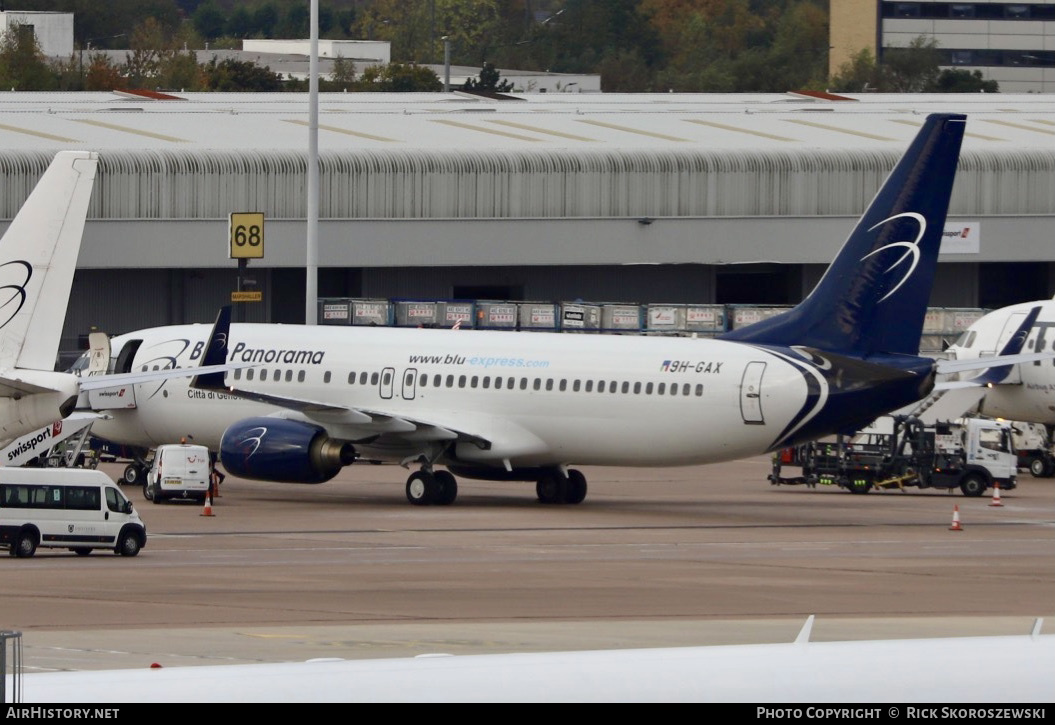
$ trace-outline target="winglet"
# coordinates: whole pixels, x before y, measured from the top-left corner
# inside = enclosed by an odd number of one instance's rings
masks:
[[[226,364],[231,317],[231,306],[221,306],[209,337],[209,342],[201,361],[201,367]],[[225,387],[225,372],[214,372],[194,376],[189,384],[191,388],[214,390],[219,390]]]
[[[795,644],[805,644],[809,642],[815,617],[815,615],[810,615],[807,619],[795,640]]]

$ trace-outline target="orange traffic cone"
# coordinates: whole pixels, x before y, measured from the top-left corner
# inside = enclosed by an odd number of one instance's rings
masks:
[[[211,494],[207,493],[204,504],[203,513],[202,511],[201,516],[214,516],[212,511],[211,500]]]
[[[1001,501],[1000,492],[1000,487],[998,482],[994,484],[994,490],[992,500],[989,506],[994,507],[1002,507],[1003,505]]]
[[[958,505],[954,505],[954,509],[952,523],[948,530],[955,531],[962,531],[963,529],[960,522],[960,518],[959,514]]]

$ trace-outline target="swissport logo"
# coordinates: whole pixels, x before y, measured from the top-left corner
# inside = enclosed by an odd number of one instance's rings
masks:
[[[15,317],[25,304],[27,296],[26,287],[33,274],[33,268],[28,262],[21,260],[13,260],[0,265],[0,321],[0,328],[4,327]]]
[[[926,221],[921,214],[913,212],[905,212],[887,218],[872,226],[868,231],[871,231],[882,225],[899,218],[912,218],[918,223],[919,227],[915,240],[893,242],[878,248],[863,257],[861,262],[878,253],[895,248],[903,248],[905,252],[885,270],[888,274],[907,262],[907,266],[897,284],[877,302],[882,302],[895,293],[913,274],[918,264],[920,255],[919,244],[926,230]]]

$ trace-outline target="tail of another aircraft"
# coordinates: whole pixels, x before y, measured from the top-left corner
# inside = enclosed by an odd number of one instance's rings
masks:
[[[918,355],[923,325],[937,264],[938,255],[967,116],[959,114],[931,114],[898,164],[894,168],[815,289],[801,304],[784,314],[722,335],[724,339],[784,346],[802,346],[859,357],[888,354]]]
[[[98,153],[83,151],[62,151],[57,154],[0,240],[0,366],[47,371],[54,370],[71,287],[98,162]]]

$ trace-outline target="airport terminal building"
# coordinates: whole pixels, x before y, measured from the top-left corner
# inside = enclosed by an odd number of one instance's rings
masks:
[[[516,94],[507,101],[460,94],[338,94],[319,96],[318,296],[390,300],[485,300],[700,305],[789,305],[806,296],[929,112],[964,112],[969,117],[932,306],[953,308],[991,308],[1054,294],[1055,284],[1055,100],[1037,94],[820,97],[795,94]],[[305,321],[310,119],[308,94],[154,94],[9,92],[0,104],[1,228],[13,217],[58,149],[96,149],[101,157],[64,333],[64,349],[76,350],[92,327],[114,334],[154,325],[210,321],[239,285],[228,232],[231,213],[260,213],[264,219],[263,257],[249,261],[242,288],[262,293],[235,313],[251,321],[295,323]]]

